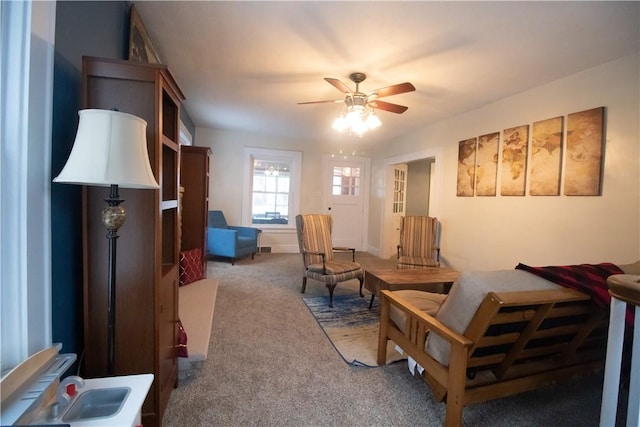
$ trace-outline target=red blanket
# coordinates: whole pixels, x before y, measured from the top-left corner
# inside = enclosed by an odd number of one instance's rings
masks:
[[[610,295],[608,291],[607,279],[610,275],[617,274],[625,274],[622,270],[614,264],[610,263],[592,264],[586,264],[562,266],[533,267],[520,263],[515,268],[534,274],[559,285],[580,291],[592,297],[595,303],[608,310],[610,305]],[[626,321],[628,325],[633,325],[633,307],[628,306],[626,313]]]

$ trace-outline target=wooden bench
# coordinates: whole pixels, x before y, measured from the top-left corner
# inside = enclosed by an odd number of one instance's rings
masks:
[[[179,316],[187,335],[188,358],[178,357],[178,379],[179,383],[194,375],[202,366],[207,357],[212,328],[213,315],[218,286],[218,279],[207,278],[179,287]]]
[[[462,335],[435,318],[423,312],[397,294],[386,290],[381,291],[381,310],[378,352],[378,363],[383,364],[386,359],[387,340],[391,339],[424,369],[422,377],[431,388],[437,401],[446,401],[445,426],[461,426],[463,409],[466,405],[508,396],[565,380],[570,380],[603,369],[606,344],[607,313],[597,307],[587,295],[571,289],[559,289],[510,292],[488,292]],[[434,333],[451,345],[448,363],[435,360],[426,339]],[[398,317],[405,319],[403,325],[396,325]]]

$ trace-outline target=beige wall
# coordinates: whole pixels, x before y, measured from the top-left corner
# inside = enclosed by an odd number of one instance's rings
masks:
[[[372,157],[372,171],[368,249],[377,255],[380,245],[380,222],[384,192],[383,166],[386,159],[418,152],[439,153],[440,163],[436,169],[441,171],[435,204],[443,227],[441,244],[443,262],[455,268],[483,270],[514,267],[518,262],[541,265],[610,261],[625,264],[640,259],[640,156],[639,55],[632,55],[496,102],[481,108],[425,127],[422,131],[392,143],[382,145]],[[606,106],[607,123],[605,165],[602,197],[587,197],[456,197],[457,141],[515,126],[593,108]],[[196,128],[195,143],[212,147],[210,209],[223,209],[229,223],[240,224],[242,202],[243,150],[245,146],[303,151],[301,208],[303,212],[322,211],[320,182],[322,147],[318,144],[230,131]],[[295,232],[263,233],[262,244],[281,252],[297,251]]]
[[[406,205],[406,215],[421,216],[425,216],[429,215],[429,196],[430,188],[431,158],[409,163],[407,172]]]
[[[244,172],[243,156],[245,147],[262,148],[302,151],[302,179],[300,201],[302,213],[323,212],[321,180],[321,160],[323,153],[318,144],[303,144],[299,141],[283,139],[255,134],[214,129],[196,128],[195,143],[200,146],[209,146],[212,150],[210,172],[209,209],[222,210],[228,223],[232,225],[241,225],[243,180]],[[265,230],[261,237],[261,246],[271,246],[274,252],[298,252],[297,240],[295,234],[295,222],[292,230]]]
[[[439,192],[438,215],[442,223],[441,253],[444,263],[459,269],[487,269],[512,268],[519,262],[535,265],[564,264],[608,261],[626,264],[640,259],[640,188],[639,77],[640,63],[638,55],[632,55],[545,85],[426,127],[414,135],[381,147],[372,160],[374,189],[382,186],[384,160],[388,158],[429,149],[441,150],[441,187]],[[531,197],[456,197],[456,185],[458,141],[515,126],[593,108],[605,105],[607,121],[605,161],[602,197]],[[370,251],[375,252],[379,243],[382,192],[373,190],[370,202]]]

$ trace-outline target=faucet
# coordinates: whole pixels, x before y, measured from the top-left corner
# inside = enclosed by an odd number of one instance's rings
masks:
[[[57,400],[51,405],[50,410],[49,419],[57,419],[60,413],[60,409],[65,407],[70,404],[70,403],[77,394],[79,389],[85,386],[84,380],[78,376],[69,376],[60,383],[57,390]]]

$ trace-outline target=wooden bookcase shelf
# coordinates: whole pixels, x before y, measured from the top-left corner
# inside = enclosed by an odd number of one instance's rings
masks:
[[[178,134],[181,103],[184,97],[166,66],[83,56],[83,108],[114,109],[136,115],[147,121],[147,144],[152,170],[160,186],[159,190],[120,189],[127,218],[119,233],[116,266],[116,340],[115,375],[153,373],[155,377],[142,409],[143,424],[147,427],[159,426],[171,392],[177,381],[177,353],[179,242],[179,174],[180,156]],[[85,353],[81,373],[88,378],[106,376],[107,338],[107,275],[108,245],[100,216],[109,188],[85,187],[83,191],[84,269],[83,300]]]

